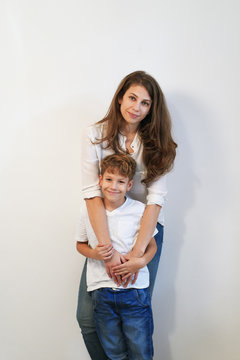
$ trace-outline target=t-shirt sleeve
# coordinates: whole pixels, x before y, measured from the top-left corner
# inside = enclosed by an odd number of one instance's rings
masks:
[[[158,179],[150,184],[147,189],[148,190],[147,199],[147,205],[153,204],[157,204],[158,205],[163,206],[166,200],[167,190],[167,185],[166,181],[167,175],[163,175],[165,176],[162,176]]]
[[[86,226],[86,212],[83,206],[82,206],[80,210],[79,216],[77,219],[76,223],[75,238],[74,236],[75,241],[80,242],[87,242],[88,240]]]
[[[83,199],[92,198],[98,196],[102,196],[101,190],[99,184],[99,175],[101,156],[101,145],[92,143],[96,140],[97,132],[93,125],[87,128],[82,137],[82,159],[81,164],[82,186],[82,195]],[[100,132],[99,135],[100,138]]]

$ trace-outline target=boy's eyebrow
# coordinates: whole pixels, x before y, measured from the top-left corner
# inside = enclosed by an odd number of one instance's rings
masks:
[[[118,172],[118,176],[119,175],[121,180],[125,179],[125,181],[128,177],[129,179],[129,176],[120,174]],[[111,172],[105,171],[106,176],[110,176],[115,174],[115,172]]]
[[[146,101],[151,102],[151,99],[143,99],[143,101]],[[138,97],[135,93],[131,93],[129,94],[133,95],[138,98]]]
[[[121,180],[129,178],[129,177],[124,175],[120,175],[119,178]],[[111,173],[105,175],[108,176],[106,177],[111,176]]]

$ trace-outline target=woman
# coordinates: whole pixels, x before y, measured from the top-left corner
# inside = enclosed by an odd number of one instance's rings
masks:
[[[176,144],[171,137],[171,121],[163,94],[156,80],[148,74],[142,71],[136,71],[126,76],[121,82],[114,96],[107,114],[104,119],[89,128],[83,142],[83,188],[82,193],[87,205],[89,218],[97,238],[100,244],[109,244],[109,250],[106,254],[105,264],[107,273],[117,283],[123,279],[129,282],[141,267],[139,259],[143,257],[154,230],[157,225],[158,233],[155,238],[158,248],[156,255],[148,265],[150,276],[150,294],[152,294],[162,247],[163,227],[163,212],[162,208],[167,191],[165,174],[171,170],[176,153]],[[135,160],[137,164],[136,174],[134,178],[134,184],[129,194],[131,198],[147,203],[136,243],[132,251],[126,257],[126,262],[122,264],[118,252],[112,252],[111,241],[109,236],[105,211],[102,201],[100,188],[98,182],[100,160],[111,153],[128,152]],[[80,284],[77,317],[87,349],[92,359],[97,360],[107,359],[98,340],[94,326],[91,296],[86,290],[86,271],[84,267]]]

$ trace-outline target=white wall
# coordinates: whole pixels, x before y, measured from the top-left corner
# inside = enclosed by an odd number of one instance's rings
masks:
[[[239,303],[239,209],[239,166],[237,142],[239,130],[239,67],[240,59],[239,36],[239,2],[234,0],[170,1],[124,1],[104,0],[100,1],[50,0],[7,0],[0,3],[1,51],[1,115],[0,143],[1,241],[1,313],[0,356],[2,360],[84,360],[88,358],[75,318],[78,285],[83,259],[75,252],[73,238],[75,219],[78,212],[80,193],[80,141],[82,128],[104,116],[118,82],[129,72],[140,69],[150,72],[159,82],[166,96],[172,116],[174,136],[179,146],[175,169],[169,177],[169,199],[166,210],[167,216],[164,246],[153,302],[155,321],[155,360],[238,360],[240,356],[238,336],[240,328]]]

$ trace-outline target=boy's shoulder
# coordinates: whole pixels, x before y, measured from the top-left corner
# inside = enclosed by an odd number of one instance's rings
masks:
[[[80,206],[80,213],[81,215],[85,215],[87,213],[87,209],[85,200],[82,200]]]
[[[87,209],[86,202],[83,200],[80,207],[80,215],[79,213],[81,220],[82,224],[86,224],[84,225],[87,226],[89,225],[89,219]]]
[[[132,197],[126,196],[127,205],[130,206],[134,206],[138,207],[145,208],[146,205],[142,202],[138,200],[137,200],[130,198]]]
[[[135,213],[143,213],[145,209],[145,204],[137,200],[135,200],[127,196],[126,195],[126,200],[123,207],[122,206],[122,211],[125,212],[129,212],[134,214]]]

